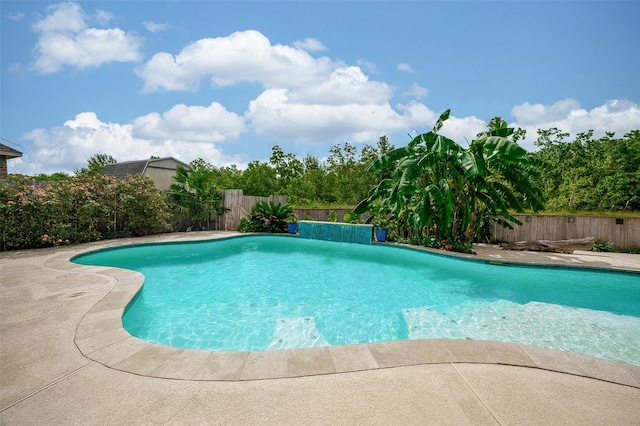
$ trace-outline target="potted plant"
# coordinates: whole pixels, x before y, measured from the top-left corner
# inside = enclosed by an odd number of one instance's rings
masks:
[[[377,217],[372,223],[375,232],[376,240],[379,242],[386,242],[387,229],[389,225],[389,220],[385,217]]]
[[[298,232],[298,228],[297,217],[294,213],[292,216],[290,216],[287,222],[288,232],[291,234],[295,234]]]

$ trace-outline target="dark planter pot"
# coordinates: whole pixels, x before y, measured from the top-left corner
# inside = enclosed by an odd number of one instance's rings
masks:
[[[375,229],[375,233],[376,239],[378,242],[385,242],[387,233],[387,230],[385,229]]]
[[[295,224],[288,224],[288,232],[291,234],[296,234],[298,231],[298,223],[293,223]]]

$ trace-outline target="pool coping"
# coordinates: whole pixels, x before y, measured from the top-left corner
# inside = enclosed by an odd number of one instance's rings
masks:
[[[142,376],[170,379],[201,381],[246,381],[290,378],[355,372],[417,365],[471,363],[517,366],[545,370],[590,378],[633,387],[640,388],[640,366],[558,350],[512,343],[478,340],[418,339],[299,349],[247,352],[233,352],[183,349],[151,343],[130,335],[122,326],[122,316],[126,307],[143,286],[144,276],[136,271],[107,267],[79,265],[71,262],[72,257],[102,248],[111,248],[126,245],[112,240],[105,244],[95,244],[55,256],[46,261],[46,267],[71,272],[102,275],[115,283],[110,291],[87,312],[76,327],[74,342],[79,351],[86,357],[109,368]],[[234,233],[225,233],[215,236],[209,235],[207,240],[238,235]]]

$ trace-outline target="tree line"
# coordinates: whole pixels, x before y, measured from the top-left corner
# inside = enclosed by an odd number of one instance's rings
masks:
[[[535,170],[528,177],[533,185],[541,189],[542,211],[566,212],[589,211],[640,211],[640,130],[634,130],[618,138],[611,131],[599,138],[594,138],[593,131],[578,134],[572,141],[568,134],[556,128],[539,130],[535,144],[537,150],[529,154],[535,164]],[[372,171],[367,170],[375,161],[395,149],[386,136],[381,136],[375,147],[367,144],[360,148],[349,142],[332,146],[325,160],[309,154],[300,159],[294,153],[286,153],[278,146],[273,146],[269,161],[251,161],[243,171],[236,166],[216,167],[201,159],[196,159],[190,163],[192,173],[202,175],[199,185],[207,185],[207,190],[242,189],[245,195],[285,195],[290,205],[297,207],[353,207],[371,195],[371,190],[382,181],[390,177],[396,165],[391,162],[383,167]],[[97,154],[89,159],[87,167],[76,170],[76,174],[99,171],[105,164],[115,162],[115,158],[104,154]],[[64,173],[35,176],[36,180],[62,180],[70,177]],[[495,117],[488,123],[488,131],[507,125],[500,117]],[[516,143],[526,135],[524,129],[514,129],[510,139]]]
[[[242,189],[246,195],[286,195],[289,207],[348,207],[359,213],[369,212],[375,225],[389,228],[394,240],[468,252],[471,242],[486,240],[496,224],[509,227],[518,222],[512,213],[527,211],[535,213],[546,210],[573,212],[590,210],[640,212],[640,130],[634,130],[617,139],[611,132],[595,139],[592,131],[578,134],[573,141],[566,140],[569,135],[556,128],[538,131],[537,152],[528,152],[517,143],[525,136],[525,130],[509,128],[504,120],[495,116],[475,139],[462,145],[441,134],[440,130],[451,112],[447,110],[440,117],[431,131],[416,136],[406,145],[395,148],[384,135],[375,146],[365,145],[360,149],[350,143],[334,145],[325,160],[308,155],[301,159],[275,145],[268,161],[252,161],[243,171],[236,166],[216,167],[201,159],[192,160],[189,171],[179,166],[175,180],[167,194],[152,190],[150,181],[130,179],[120,185],[101,176],[104,166],[117,160],[106,154],[96,154],[72,177],[64,173],[35,176],[37,180],[60,181],[48,189],[33,189],[27,177],[14,175],[0,187],[2,241],[16,248],[85,241],[121,232],[142,235],[168,229],[170,216],[177,214],[196,222],[200,229],[210,229],[211,220],[223,213],[221,192],[226,189]],[[80,235],[69,230],[80,229],[90,233]],[[52,222],[51,217],[67,219]]]

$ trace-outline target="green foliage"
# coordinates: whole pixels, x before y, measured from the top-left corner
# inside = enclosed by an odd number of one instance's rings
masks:
[[[344,223],[357,224],[359,223],[359,216],[356,214],[351,213],[347,212],[348,213],[345,213],[342,220]]]
[[[174,183],[170,185],[171,198],[178,213],[184,217],[196,222],[199,229],[211,230],[211,221],[220,215],[224,212],[223,201],[223,194],[218,188],[216,180],[217,176],[212,166],[200,159],[193,161],[190,165],[190,171],[183,167],[178,165],[174,179]]]
[[[31,179],[23,178],[9,178],[0,188],[0,225],[1,239],[4,249],[24,249],[94,241],[112,237],[118,232],[137,236],[166,231],[171,228],[169,221],[172,216],[167,205],[165,196],[155,188],[152,180],[140,175],[130,176],[125,181],[96,174],[72,177],[43,187],[34,186]]]
[[[244,171],[240,171],[219,170],[225,176],[233,176],[229,180],[246,195],[266,196],[271,195],[285,195],[290,205],[302,206],[321,205],[345,205],[351,207],[368,194],[369,189],[376,181],[378,175],[365,172],[372,161],[393,148],[387,138],[382,136],[376,148],[365,144],[360,151],[355,145],[348,143],[333,146],[326,161],[322,162],[316,156],[308,155],[301,160],[291,153],[286,153],[277,145],[272,147],[272,152],[269,162],[251,161]],[[232,188],[225,183],[224,188]],[[380,173],[389,173],[388,169]]]
[[[278,203],[264,201],[256,203],[250,212],[246,226],[242,227],[242,232],[256,232],[279,233],[283,233],[287,232],[287,224],[289,219],[293,214],[293,210],[289,205]]]
[[[335,211],[333,210],[331,210],[328,214],[328,222],[337,222],[337,215]]]
[[[371,223],[375,229],[387,229],[389,226],[389,221],[386,217],[382,216],[375,218]]]
[[[439,239],[468,243],[486,238],[491,222],[510,227],[512,223],[519,223],[509,211],[521,212],[525,207],[537,211],[543,207],[540,191],[533,183],[532,178],[536,172],[536,161],[530,157],[526,151],[510,138],[515,131],[500,123],[494,123],[494,128],[482,133],[465,148],[438,132],[451,113],[448,109],[440,116],[432,131],[416,136],[407,146],[395,149],[377,159],[368,169],[373,173],[393,164],[394,169],[392,176],[381,181],[371,191],[369,197],[365,199],[354,209],[354,213],[390,214],[397,225],[398,238],[433,235]]]
[[[591,251],[596,252],[614,252],[616,251],[614,246],[611,242],[603,240],[598,239],[595,243],[591,250]]]
[[[422,244],[426,247],[445,250],[469,254],[473,254],[472,245],[471,243],[462,242],[458,241],[453,241],[446,239],[440,239],[433,236],[428,236],[423,239]]]
[[[52,174],[47,174],[41,173],[34,177],[34,181],[35,180],[39,182],[52,182],[66,180],[70,178],[71,176],[67,173],[61,172],[57,172]]]
[[[531,155],[545,165],[538,179],[538,183],[542,189],[547,200],[546,209],[573,212],[581,210],[640,211],[640,130],[635,130],[626,134],[623,138],[614,139],[612,132],[599,139],[593,139],[593,131],[578,134],[574,141],[564,141],[569,135],[555,128],[547,130],[539,130],[536,145],[541,149]]]
[[[76,175],[84,175],[101,174],[107,164],[114,164],[118,162],[113,156],[106,154],[95,154],[88,159],[87,163],[87,167],[80,169],[74,170]]]

